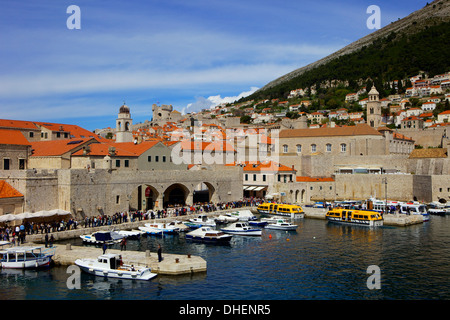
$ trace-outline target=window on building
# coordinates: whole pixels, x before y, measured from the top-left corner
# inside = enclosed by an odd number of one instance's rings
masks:
[[[30,131],[29,133],[29,137],[32,138],[34,137],[34,132]]]
[[[162,156],[162,161],[165,162],[166,162],[166,156]]]
[[[120,204],[120,196],[118,195],[116,195],[116,204]]]
[[[3,170],[10,170],[10,159],[6,158],[4,158],[3,161]]]
[[[253,181],[256,181],[257,179],[257,175],[255,174],[253,174]]]
[[[317,148],[316,144],[312,144],[311,147],[311,152],[316,152]]]
[[[283,153],[287,153],[288,151],[288,146],[287,145],[283,145]]]
[[[124,160],[124,167],[129,167],[129,160]]]
[[[159,156],[155,156],[155,162],[159,162]]]
[[[19,170],[24,170],[25,168],[25,159],[19,159]]]
[[[248,174],[245,174],[245,181],[248,181]]]
[[[326,150],[327,152],[331,152],[331,144],[326,144]]]
[[[262,176],[263,181],[266,181],[266,175],[265,174],[263,175]]]
[[[150,156],[146,157],[148,158],[148,162],[151,162],[152,157]]]
[[[297,153],[301,153],[302,146],[299,144],[297,146],[296,144]]]
[[[120,167],[120,160],[116,160],[116,167]]]
[[[342,143],[344,144],[341,144],[341,152],[346,152],[347,150],[346,151],[347,147],[346,144]]]

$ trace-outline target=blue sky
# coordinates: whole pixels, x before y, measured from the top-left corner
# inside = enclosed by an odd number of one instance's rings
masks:
[[[119,107],[125,102],[130,107],[134,123],[151,120],[151,104],[171,104],[179,111],[189,112],[216,102],[232,100],[243,93],[247,94],[280,76],[324,57],[374,31],[367,28],[366,22],[370,15],[366,11],[370,5],[380,6],[382,27],[423,7],[427,1],[411,0],[386,1],[378,0],[317,0],[313,1],[293,0],[143,0],[136,1],[101,0],[0,0],[0,118],[7,119],[44,121],[77,124],[87,129],[114,127]],[[77,5],[81,12],[81,29],[67,29],[66,22],[71,15],[65,12],[70,5]]]

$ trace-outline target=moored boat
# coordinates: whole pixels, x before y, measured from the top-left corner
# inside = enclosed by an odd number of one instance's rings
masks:
[[[284,219],[277,219],[277,221],[276,222],[268,223],[265,227],[265,229],[280,230],[292,231],[296,230],[298,226],[289,222]]]
[[[180,229],[172,225],[169,225],[165,223],[147,223],[143,226],[139,226],[138,229],[148,234],[153,235],[174,234],[178,233]]]
[[[233,236],[234,235],[225,234],[224,232],[217,230],[215,230],[208,226],[203,226],[186,234],[186,239],[199,242],[212,243],[229,243]]]
[[[258,213],[263,214],[275,215],[280,216],[294,218],[304,218],[304,212],[301,206],[289,204],[266,203],[262,203],[264,204],[260,204],[257,208]]]
[[[185,232],[189,230],[191,228],[188,226],[182,221],[174,220],[176,221],[172,221],[166,224],[170,227],[178,228],[179,232]]]
[[[373,227],[382,226],[383,224],[383,219],[380,213],[375,211],[365,210],[357,210],[337,208],[333,208],[326,213],[326,219],[330,222],[356,225]]]
[[[91,234],[85,235],[81,235],[80,237],[83,241],[87,243],[98,244],[104,244],[102,243],[110,244],[119,243],[125,236],[118,233],[119,232],[113,231],[98,231]]]
[[[200,224],[198,225],[205,226],[214,227],[216,226],[216,222],[212,219],[209,218],[205,215],[199,215],[199,216],[195,218],[189,219],[189,221],[195,224]]]
[[[232,212],[226,213],[227,216],[236,218],[240,221],[248,221],[255,220],[257,219],[255,215],[249,210],[245,209],[247,210],[240,210]]]
[[[51,261],[55,251],[55,248],[48,248],[43,250],[41,246],[19,246],[17,247],[5,248],[0,251],[0,265],[2,268],[21,269],[28,269],[46,267],[50,266]]]
[[[262,230],[258,228],[251,228],[247,222],[236,222],[234,223],[233,223],[229,226],[221,229],[223,232],[236,235],[251,236],[261,236],[262,232]]]
[[[215,218],[215,222],[219,224],[225,224],[235,222],[239,220],[239,219],[240,218],[226,215],[219,215],[219,216]]]
[[[123,264],[121,256],[117,254],[105,254],[100,256],[96,259],[92,259],[88,258],[75,260],[75,264],[81,268],[84,272],[98,276],[113,278],[143,280],[149,280],[157,276],[157,274],[151,272],[151,269],[146,267],[129,265]]]

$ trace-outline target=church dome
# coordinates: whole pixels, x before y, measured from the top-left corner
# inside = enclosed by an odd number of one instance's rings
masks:
[[[121,106],[119,110],[119,113],[124,113],[129,114],[130,112],[130,111],[129,107],[124,104],[124,105]]]

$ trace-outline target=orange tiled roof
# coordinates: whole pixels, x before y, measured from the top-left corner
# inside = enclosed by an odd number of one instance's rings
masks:
[[[30,144],[21,131],[17,130],[4,129],[0,129],[0,144],[19,145],[30,145]]]
[[[5,181],[4,180],[0,180],[0,199],[3,198],[23,197],[23,194],[22,194],[10,185]]]
[[[33,122],[36,124],[46,128],[49,130],[54,131],[63,132],[70,132],[71,136],[71,138],[94,138],[98,136],[94,133],[77,125],[64,124],[45,122]]]
[[[39,128],[31,121],[14,120],[4,119],[0,119],[0,127],[14,128],[19,129],[30,129],[39,130]]]
[[[95,142],[96,140],[92,138],[84,139],[67,139],[63,140],[43,141],[31,142],[33,152],[32,156],[60,156],[66,153],[71,151],[75,151],[82,146],[88,144],[88,142]]]

